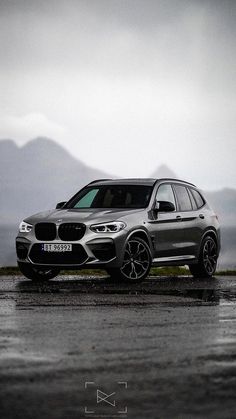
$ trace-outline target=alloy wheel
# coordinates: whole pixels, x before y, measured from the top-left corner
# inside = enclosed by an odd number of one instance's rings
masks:
[[[215,271],[217,263],[217,248],[216,244],[214,240],[210,238],[208,238],[205,242],[203,248],[203,262],[206,272],[210,275],[212,275]]]
[[[122,274],[127,278],[131,280],[136,280],[142,278],[146,274],[149,269],[150,265],[150,255],[148,247],[145,242],[140,241],[135,239],[130,239],[127,244],[124,255],[124,260],[121,269]]]

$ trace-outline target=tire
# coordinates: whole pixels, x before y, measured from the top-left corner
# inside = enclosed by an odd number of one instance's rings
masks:
[[[189,265],[189,268],[191,273],[194,277],[203,278],[209,278],[213,276],[216,270],[218,254],[216,241],[210,236],[206,236],[203,240],[200,251],[198,263],[197,264]]]
[[[123,263],[120,268],[113,268],[107,269],[108,274],[114,279],[119,280],[130,282],[140,282],[146,278],[149,272],[151,267],[152,259],[150,249],[147,243],[143,239],[134,237],[127,241],[125,249]]]
[[[37,268],[27,263],[24,263],[18,262],[18,266],[21,272],[25,277],[34,281],[46,281],[52,279],[58,275],[60,271],[59,269],[55,268]]]

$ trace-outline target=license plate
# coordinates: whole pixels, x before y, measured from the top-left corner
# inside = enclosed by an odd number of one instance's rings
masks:
[[[45,243],[47,244],[42,244],[42,250],[46,252],[71,252],[72,250],[72,244],[51,244]]]

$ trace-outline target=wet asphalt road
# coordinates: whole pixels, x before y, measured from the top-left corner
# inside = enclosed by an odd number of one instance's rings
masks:
[[[143,418],[180,418],[236,418],[236,277],[219,277],[209,280],[194,280],[190,277],[151,277],[140,285],[116,284],[107,278],[63,277],[43,284],[33,284],[22,277],[1,277],[0,284],[0,418],[65,419],[104,417]]]

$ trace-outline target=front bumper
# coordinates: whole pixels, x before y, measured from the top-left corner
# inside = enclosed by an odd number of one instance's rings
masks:
[[[100,234],[89,231],[83,238],[77,241],[70,242],[57,239],[50,242],[37,240],[33,232],[25,234],[19,234],[16,238],[16,250],[18,262],[30,263],[31,264],[40,267],[48,266],[63,269],[74,269],[84,267],[101,267],[119,267],[122,265],[124,246],[126,240],[127,234],[123,229],[121,232],[115,233],[110,233],[104,237],[104,234]],[[72,252],[46,252],[42,250],[42,245],[45,243],[50,243],[59,244],[72,243]]]

